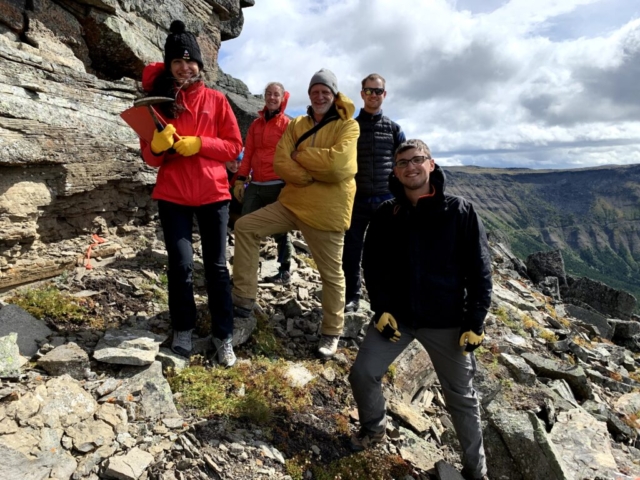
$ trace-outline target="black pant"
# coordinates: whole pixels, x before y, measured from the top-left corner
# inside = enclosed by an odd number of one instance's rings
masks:
[[[211,315],[213,336],[224,340],[233,335],[233,309],[231,297],[230,278],[226,262],[226,238],[229,213],[228,209],[229,201],[218,202],[197,207],[185,206],[162,200],[157,203],[163,231],[165,243],[168,254],[168,279],[169,309],[173,329],[180,331],[192,329],[196,327],[196,308],[193,290],[193,217],[195,213],[201,238],[202,251],[208,298],[208,304]]]
[[[386,195],[374,197],[360,197],[356,195],[354,202],[350,227],[345,233],[342,267],[345,275],[346,290],[345,295],[346,303],[359,300],[361,295],[361,260],[364,241],[366,231],[374,213],[380,205],[382,203],[392,197],[391,195]]]

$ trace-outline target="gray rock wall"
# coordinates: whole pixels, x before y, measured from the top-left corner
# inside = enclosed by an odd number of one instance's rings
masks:
[[[253,2],[234,0],[147,1],[137,0],[0,0],[0,289],[54,275],[80,262],[93,233],[104,237],[136,234],[136,227],[149,221],[156,211],[150,196],[156,174],[140,160],[137,138],[118,115],[130,106],[138,91],[137,82],[146,63],[162,60],[162,50],[170,21],[181,18],[190,30],[197,34],[205,65],[207,84],[216,86],[218,51],[222,40],[239,36],[243,22],[242,7],[252,6]],[[233,92],[234,106],[239,117],[252,119],[260,105],[241,82],[225,76],[220,90]]]

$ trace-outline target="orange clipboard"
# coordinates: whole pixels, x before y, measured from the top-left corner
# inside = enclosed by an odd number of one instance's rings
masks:
[[[138,107],[131,107],[124,111],[120,114],[121,118],[136,132],[138,136],[149,143],[152,141],[156,126],[147,106],[140,106]],[[167,124],[160,119],[160,120],[165,126]]]

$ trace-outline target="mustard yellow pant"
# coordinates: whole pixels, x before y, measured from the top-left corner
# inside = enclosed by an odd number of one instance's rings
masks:
[[[317,266],[322,280],[322,302],[323,316],[321,333],[327,335],[341,335],[344,327],[345,281],[342,266],[342,255],[344,240],[344,231],[324,231],[316,229],[299,220],[292,212],[277,201],[239,219],[235,225],[235,251],[233,265],[233,293],[240,297],[255,299],[257,294],[260,239],[268,236],[293,230],[301,231]]]

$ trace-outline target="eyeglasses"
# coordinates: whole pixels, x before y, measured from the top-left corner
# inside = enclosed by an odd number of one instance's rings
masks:
[[[381,88],[364,88],[362,91],[368,96],[372,95],[374,93],[379,96],[380,96],[385,93],[385,89]]]
[[[402,169],[406,168],[409,164],[410,163],[417,166],[422,164],[427,160],[431,160],[431,157],[427,156],[415,156],[410,159],[402,160],[395,162],[395,166],[400,169]]]

